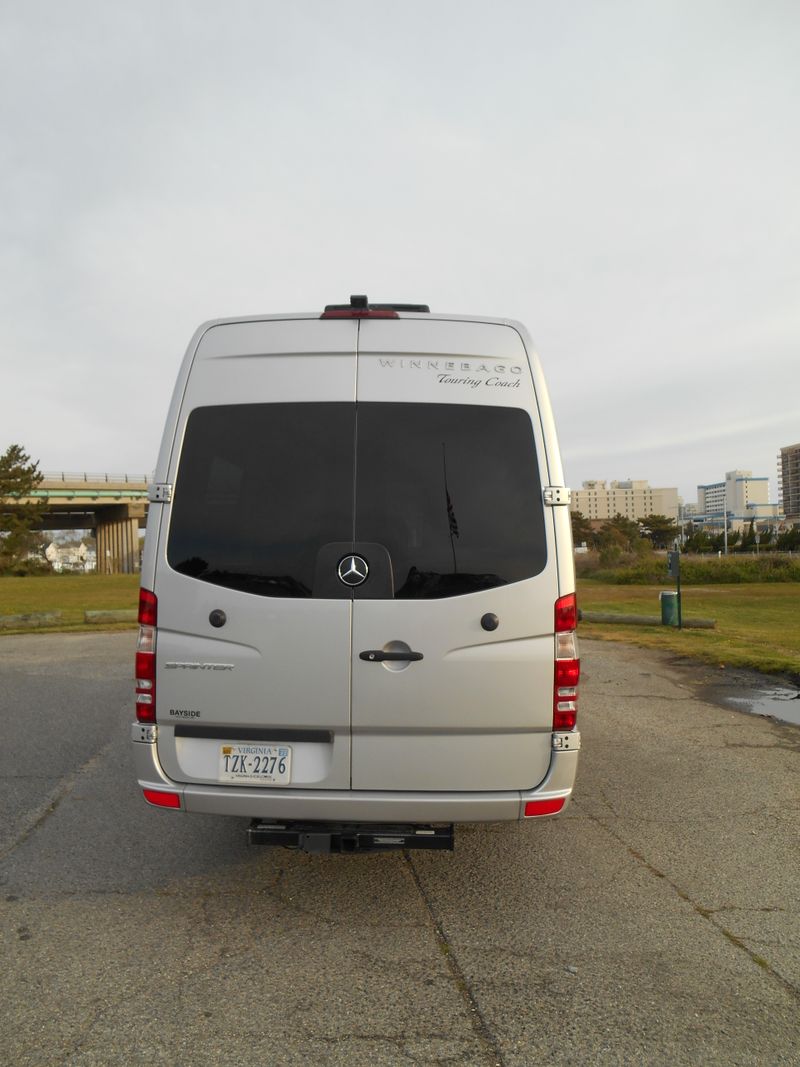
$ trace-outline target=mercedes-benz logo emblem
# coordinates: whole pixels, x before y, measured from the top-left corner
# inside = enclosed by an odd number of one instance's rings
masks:
[[[369,573],[369,568],[367,562],[361,556],[355,555],[347,555],[338,563],[338,577],[344,584],[353,587],[360,585],[365,581]]]

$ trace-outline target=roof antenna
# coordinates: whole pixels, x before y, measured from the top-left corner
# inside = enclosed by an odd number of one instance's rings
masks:
[[[369,306],[368,303],[368,299],[366,295],[350,295],[350,305],[352,309],[368,310]]]

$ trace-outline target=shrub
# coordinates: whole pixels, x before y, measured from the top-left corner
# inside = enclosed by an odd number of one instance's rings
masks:
[[[53,571],[47,562],[31,558],[23,560],[17,562],[6,566],[0,570],[0,577],[22,577],[52,575]]]
[[[681,556],[681,582],[687,585],[731,584],[770,582],[800,582],[800,557],[775,553],[754,556]],[[640,560],[630,554],[614,561],[604,559],[602,554],[588,553],[576,558],[576,572],[580,578],[591,578],[614,584],[672,584],[673,580],[668,574],[665,554],[656,554]]]

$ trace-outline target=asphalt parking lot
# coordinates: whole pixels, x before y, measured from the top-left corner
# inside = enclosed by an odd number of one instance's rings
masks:
[[[800,1060],[800,886],[798,857],[800,729],[708,702],[691,668],[629,647],[584,642],[580,720],[583,744],[576,796],[564,817],[525,824],[459,827],[454,853],[313,856],[245,845],[245,821],[177,814],[147,808],[135,787],[129,753],[134,635],[129,634],[10,637],[0,639],[0,786],[4,815],[0,829],[2,971],[0,977],[0,1048],[8,1064],[370,1064],[797,1064]]]

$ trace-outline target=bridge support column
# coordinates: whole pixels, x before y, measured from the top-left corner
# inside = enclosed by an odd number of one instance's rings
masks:
[[[97,543],[97,572],[103,574],[138,573],[140,548],[139,535],[139,522],[137,518],[128,517],[128,508],[108,509],[108,512],[125,512],[124,516],[99,513],[96,531]]]

